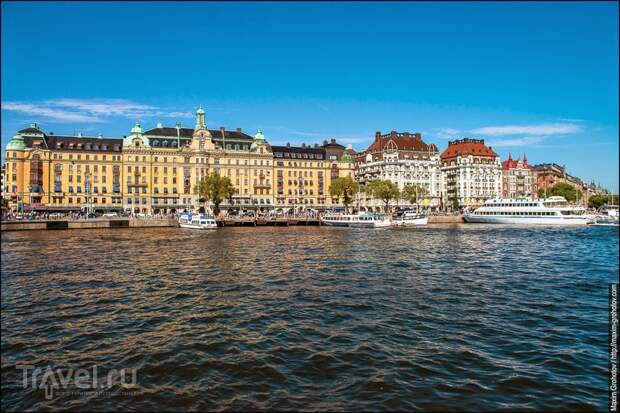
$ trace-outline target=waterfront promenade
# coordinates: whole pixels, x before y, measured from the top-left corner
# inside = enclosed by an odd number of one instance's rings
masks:
[[[0,231],[52,230],[71,229],[116,228],[178,227],[176,219],[170,216],[161,217],[125,218],[64,219],[17,220],[1,221]],[[243,226],[249,227],[264,226],[315,226],[322,225],[317,217],[304,216],[292,217],[225,217],[217,218],[218,225],[222,227]],[[464,222],[462,215],[431,215],[428,224],[456,224]]]

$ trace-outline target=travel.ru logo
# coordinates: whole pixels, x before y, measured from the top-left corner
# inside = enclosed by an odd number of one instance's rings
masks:
[[[23,375],[22,380],[23,388],[36,388],[44,390],[46,399],[50,400],[54,397],[54,393],[60,389],[64,393],[71,392],[77,395],[84,395],[85,393],[100,392],[104,392],[112,388],[115,383],[119,383],[124,389],[133,390],[137,389],[137,368],[131,368],[113,369],[107,372],[107,375],[100,377],[98,373],[98,369],[97,365],[93,365],[90,369],[83,368],[77,369],[70,368],[66,369],[58,368],[53,368],[48,366],[44,369],[36,367],[32,365],[16,365],[17,370],[22,370]]]

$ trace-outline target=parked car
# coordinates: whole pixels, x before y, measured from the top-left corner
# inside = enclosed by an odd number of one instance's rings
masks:
[[[118,213],[114,212],[107,212],[109,213],[105,213],[101,216],[108,218],[117,217],[119,216]]]

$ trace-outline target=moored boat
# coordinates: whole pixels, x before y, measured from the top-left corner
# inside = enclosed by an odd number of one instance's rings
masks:
[[[197,229],[203,230],[212,229],[217,229],[217,223],[213,215],[203,214],[197,214],[183,213],[178,218],[178,223],[180,228]]]
[[[484,205],[474,210],[466,211],[464,215],[464,221],[471,223],[523,224],[564,225],[583,225],[595,223],[593,218],[585,214],[585,209],[581,207],[569,206],[566,199],[560,196],[554,196],[546,199],[492,199],[485,202]]]
[[[428,217],[423,214],[410,210],[406,210],[404,211],[400,211],[393,214],[391,224],[394,226],[416,226],[427,225],[428,221]]]
[[[363,212],[358,214],[324,214],[320,219],[322,225],[331,226],[350,227],[369,228],[385,228],[391,226],[391,221],[388,216],[383,214],[365,213]]]

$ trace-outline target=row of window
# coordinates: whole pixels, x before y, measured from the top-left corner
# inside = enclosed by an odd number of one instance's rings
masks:
[[[557,214],[555,212],[541,211],[528,212],[526,211],[501,211],[497,212],[487,211],[476,211],[475,214],[478,215],[491,215],[514,216],[553,216]]]

